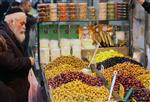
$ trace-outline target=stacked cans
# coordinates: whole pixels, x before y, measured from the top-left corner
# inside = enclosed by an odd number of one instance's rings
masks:
[[[88,16],[89,20],[96,20],[96,8],[93,6],[89,7],[88,8]]]
[[[52,21],[57,21],[58,20],[57,15],[57,4],[49,4],[49,20]]]
[[[116,7],[114,2],[108,2],[107,7],[107,19],[110,20],[115,20],[115,9],[116,11],[115,7]]]
[[[38,8],[39,16],[39,21],[42,21],[40,22],[44,21],[48,21],[49,19],[49,5],[47,4],[38,4]]]
[[[128,3],[127,2],[123,2],[121,3],[117,3],[117,8],[116,6],[117,10],[117,19],[120,20],[124,20],[128,19]]]
[[[69,6],[68,10],[69,14],[69,20],[73,21],[76,20],[77,20],[77,4],[73,3],[69,3],[68,6],[69,4],[68,8]]]
[[[106,20],[107,18],[107,3],[103,2],[105,3],[99,3],[99,17],[98,15],[99,20]]]
[[[80,3],[78,4],[79,8],[78,6],[79,10],[78,12],[79,16],[79,20],[86,20],[87,18],[87,3]]]
[[[67,4],[65,3],[58,3],[58,17],[59,21],[67,21],[68,19],[68,13],[67,10],[68,12]]]

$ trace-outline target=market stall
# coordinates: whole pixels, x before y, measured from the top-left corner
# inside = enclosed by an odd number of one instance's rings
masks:
[[[138,62],[131,58],[132,48],[132,33],[130,28],[130,24],[129,15],[133,15],[129,11],[129,1],[122,1],[118,2],[112,1],[100,1],[100,2],[96,0],[91,3],[87,0],[84,1],[76,0],[68,2],[46,3],[42,3],[38,5],[38,9],[40,22],[38,24],[38,32],[39,50],[38,56],[40,65],[44,75],[44,82],[46,85],[47,97],[49,101],[56,102],[103,102],[126,101],[140,102],[138,101],[146,102],[150,101],[150,89],[149,91],[150,83],[145,80],[149,80],[150,71],[145,69],[142,64]]]

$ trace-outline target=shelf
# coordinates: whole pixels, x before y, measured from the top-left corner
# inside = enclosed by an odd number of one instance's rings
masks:
[[[126,22],[129,20],[78,20],[74,21],[50,21],[38,22],[40,24],[52,24],[50,23],[54,24],[55,22],[55,24],[68,23],[73,23],[86,22],[110,22],[111,21],[118,22],[122,21],[121,22],[125,21]]]

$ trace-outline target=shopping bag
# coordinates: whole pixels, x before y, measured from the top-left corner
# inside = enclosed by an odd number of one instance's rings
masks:
[[[29,71],[28,79],[30,84],[30,85],[28,97],[28,102],[40,102],[39,97],[40,99],[39,95],[40,97],[40,85],[39,85],[34,73],[32,69]]]

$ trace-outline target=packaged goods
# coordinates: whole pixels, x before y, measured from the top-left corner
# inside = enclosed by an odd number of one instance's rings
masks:
[[[47,4],[42,3],[44,4],[38,4],[37,9],[39,13],[38,16],[39,14],[39,18],[40,22],[48,21],[49,19],[49,5]]]
[[[58,17],[59,21],[67,21],[68,19],[68,11],[67,4],[65,3],[58,3],[58,7],[57,5],[58,9]]]
[[[96,8],[93,6],[89,7],[88,8],[88,19],[91,20],[96,20]]]
[[[116,6],[117,11],[116,9],[116,15],[118,20],[127,20],[128,18],[128,3],[124,2],[120,2],[122,3],[117,3]]]
[[[72,56],[74,56],[80,58],[81,58],[81,46],[72,46]]]
[[[98,15],[99,19],[100,20],[106,20],[107,18],[107,3],[99,3],[99,17]]]
[[[60,47],[63,48],[65,47],[66,49],[66,47],[69,48],[70,48],[71,44],[70,45],[70,40],[68,39],[61,39],[60,42]]]
[[[40,48],[40,60],[41,64],[48,64],[50,60],[50,57],[49,48]]]
[[[50,39],[49,44],[50,49],[55,49],[59,48],[58,44],[58,40],[51,40]]]
[[[51,3],[49,5],[49,10],[50,8],[49,12],[50,18],[49,17],[50,21],[57,21],[58,20],[57,15],[57,4]]]
[[[40,48],[49,48],[49,40],[47,39],[41,39],[40,42]]]
[[[79,17],[79,20],[87,20],[87,3],[80,3],[78,4],[79,8],[78,6],[79,10],[79,15],[78,13]]]
[[[61,56],[70,56],[71,54],[71,48],[69,47],[64,47],[62,48],[61,49]]]
[[[81,46],[81,41],[78,39],[71,39],[70,43],[71,41],[71,46]]]
[[[51,54],[50,52],[51,56],[51,61],[53,61],[57,58],[61,56],[60,49],[58,48],[54,48],[50,50]]]
[[[69,20],[73,21],[77,20],[77,4],[75,3],[69,3],[68,6],[69,4],[69,9],[68,7],[69,13],[69,17],[70,19]]]
[[[107,19],[110,20],[115,20],[116,19],[115,16],[115,11],[116,7],[115,9],[115,3],[111,2],[110,1],[107,5]]]

